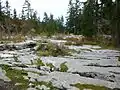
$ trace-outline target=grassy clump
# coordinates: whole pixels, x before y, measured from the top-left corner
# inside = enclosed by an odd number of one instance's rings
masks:
[[[37,59],[36,65],[39,66],[45,66],[45,64],[41,61],[43,60]]]
[[[53,68],[54,70],[55,66],[51,63],[46,63],[46,65],[52,69]]]
[[[48,56],[52,54],[48,51],[40,51],[38,52],[40,56]]]
[[[67,72],[68,70],[68,68],[66,64],[65,66],[66,62],[65,62],[61,64],[60,67],[60,72]]]
[[[74,86],[80,89],[81,90],[87,89],[96,90],[110,90],[106,87],[102,86],[98,86],[90,84],[82,84],[78,83],[74,85],[71,86]]]
[[[37,48],[38,54],[38,55],[43,56],[56,56],[54,57],[58,56],[61,56],[70,55],[69,50],[66,48],[65,47],[56,45],[51,43],[46,43],[48,44],[44,43],[46,44],[40,44],[38,50]]]
[[[28,80],[24,79],[23,75],[24,76],[27,76],[28,75],[26,71],[22,70],[11,69],[13,68],[9,67],[11,66],[5,65],[0,66],[2,67],[2,69],[6,71],[6,76],[11,79],[11,81],[15,87],[16,90],[26,90],[28,88],[29,82]],[[20,83],[20,85],[15,86],[16,83]]]

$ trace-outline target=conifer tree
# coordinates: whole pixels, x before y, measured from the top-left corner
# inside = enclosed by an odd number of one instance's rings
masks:
[[[13,11],[13,19],[17,19],[17,12],[15,8]]]

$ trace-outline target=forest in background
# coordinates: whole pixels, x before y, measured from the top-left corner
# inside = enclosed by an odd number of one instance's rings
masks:
[[[24,3],[20,14],[17,13],[16,9],[12,10],[8,0],[6,1],[5,5],[1,2],[4,2],[0,0],[0,39],[2,40],[6,38],[9,39],[15,36],[16,35],[26,36],[29,35],[39,35],[44,34],[48,36],[55,35],[59,33],[66,34],[84,35],[84,36],[89,38],[90,40],[94,39],[103,43],[104,44],[110,44],[115,46],[116,47],[120,47],[120,0],[88,0],[85,2],[81,2],[78,0],[70,0],[69,2],[67,15],[65,25],[63,16],[59,17],[55,19],[53,14],[48,15],[46,11],[44,14],[44,16],[43,20],[40,20],[40,18],[38,14],[35,10],[31,8],[31,2],[30,4],[29,0],[25,0],[25,3]],[[107,40],[103,39],[103,35],[105,38],[107,35]]]

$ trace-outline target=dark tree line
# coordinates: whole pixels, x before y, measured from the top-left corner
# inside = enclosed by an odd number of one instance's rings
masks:
[[[102,35],[111,35],[112,37],[113,44],[118,47],[120,47],[120,0],[88,0],[85,2],[81,2],[78,0],[70,0],[69,3],[69,8],[67,20],[66,27],[67,25],[67,31],[71,33],[77,34],[81,34],[86,36],[89,37],[94,37]]]

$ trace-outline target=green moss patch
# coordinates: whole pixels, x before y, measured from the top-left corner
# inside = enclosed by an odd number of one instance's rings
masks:
[[[70,85],[73,86],[74,86],[80,89],[81,90],[87,89],[96,90],[111,90],[109,88],[102,86],[98,86],[90,84],[82,84],[78,83],[74,85]]]

